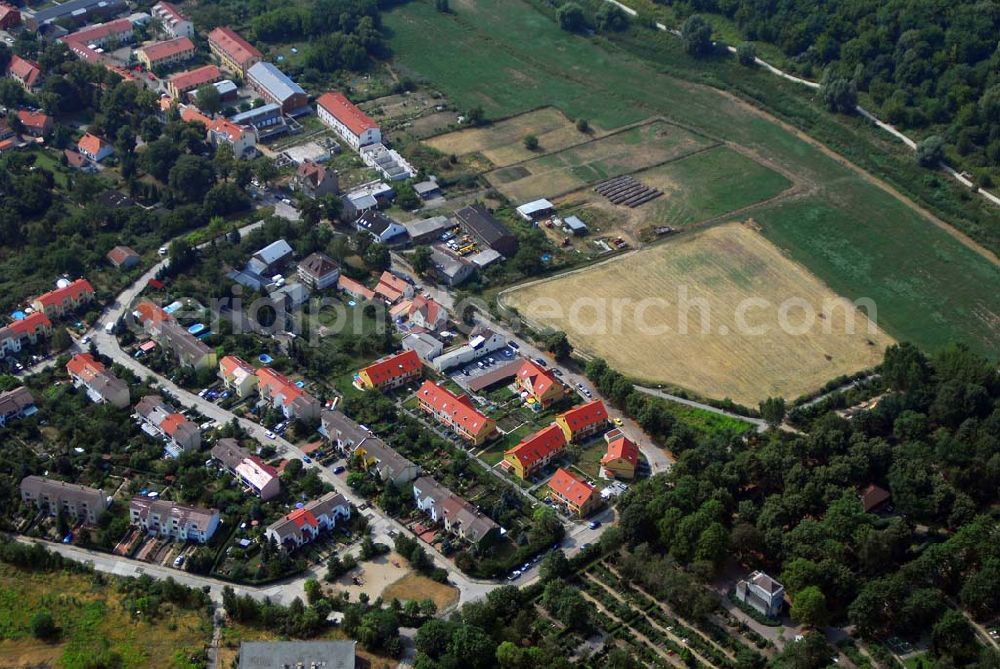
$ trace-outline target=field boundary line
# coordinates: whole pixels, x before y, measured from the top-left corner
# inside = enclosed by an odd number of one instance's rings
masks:
[[[679,656],[670,655],[644,634],[609,610],[594,596],[582,589],[579,590],[582,597],[587,600],[601,613],[602,613],[611,621],[630,631],[634,640],[644,645],[669,664],[680,669],[685,667],[684,663],[680,660]]]

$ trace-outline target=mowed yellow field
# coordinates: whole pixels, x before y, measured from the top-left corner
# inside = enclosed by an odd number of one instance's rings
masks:
[[[533,327],[564,330],[579,351],[604,358],[615,369],[646,382],[678,385],[710,398],[728,398],[751,407],[770,395],[794,399],[818,388],[831,379],[879,364],[884,349],[894,341],[855,307],[840,298],[804,268],[788,259],[757,231],[741,223],[728,223],[677,237],[666,243],[588,268],[505,291],[500,298],[504,305],[515,308]]]
[[[461,156],[473,153],[479,153],[497,167],[503,167],[591,140],[604,134],[599,128],[592,128],[589,134],[578,131],[573,123],[560,111],[551,107],[546,107],[492,123],[483,127],[465,129],[440,135],[424,140],[425,144],[443,153]],[[524,147],[523,139],[529,135],[534,135],[539,141],[538,148],[533,151]]]

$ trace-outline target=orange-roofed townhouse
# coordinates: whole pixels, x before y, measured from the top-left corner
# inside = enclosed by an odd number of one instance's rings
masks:
[[[431,415],[440,423],[452,429],[464,439],[474,445],[481,445],[496,432],[496,422],[475,409],[467,395],[458,396],[430,381],[425,381],[417,393],[418,402],[421,410]]]
[[[94,134],[87,132],[79,141],[77,145],[77,149],[80,154],[94,162],[98,163],[115,153],[110,143]]]
[[[232,389],[238,397],[243,398],[253,393],[256,389],[258,381],[255,368],[238,357],[229,355],[222,358],[219,362],[219,376],[222,380],[226,388]]]
[[[356,376],[357,385],[366,390],[378,390],[383,392],[397,388],[421,377],[422,373],[422,363],[415,351],[410,350],[383,358],[360,370]]]
[[[375,298],[375,292],[360,283],[341,274],[337,281],[337,289],[343,292],[357,300],[373,301]]]
[[[85,388],[89,397],[97,403],[107,402],[121,409],[130,405],[130,394],[128,385],[106,370],[105,366],[88,353],[74,355],[66,365],[67,373],[77,387]]]
[[[74,311],[94,299],[95,292],[88,280],[80,278],[65,286],[46,293],[38,297],[31,303],[35,311],[45,314],[48,318],[60,317]]]
[[[559,503],[566,505],[572,512],[581,517],[585,517],[601,506],[602,500],[600,495],[593,486],[579,479],[563,468],[559,468],[548,484],[550,498]]]
[[[317,99],[317,115],[321,121],[340,135],[356,152],[360,147],[381,142],[381,134],[379,126],[370,117],[349,101],[343,93],[326,92]]]
[[[269,402],[276,408],[280,409],[285,417],[290,420],[299,419],[307,422],[319,419],[321,408],[320,403],[308,393],[281,374],[271,368],[265,367],[257,370],[258,390],[261,398]]]
[[[408,320],[410,325],[430,331],[438,331],[446,326],[448,319],[448,312],[443,306],[434,300],[420,295],[415,295],[408,309]]]
[[[269,540],[273,540],[280,546],[290,551],[314,540],[322,530],[332,529],[341,520],[348,520],[351,514],[350,505],[344,496],[334,492],[328,492],[318,499],[309,502],[302,507],[295,510],[268,526],[266,536]]]
[[[216,83],[222,79],[221,72],[217,66],[209,64],[174,74],[167,79],[167,87],[169,95],[180,102],[188,92],[195,90],[204,85]]]
[[[558,425],[553,424],[525,438],[516,446],[505,452],[502,466],[523,480],[532,476],[564,451],[567,444],[563,431]]]
[[[14,80],[26,91],[30,93],[35,93],[41,87],[42,79],[42,71],[39,64],[16,55],[12,55],[6,71],[7,77]]]
[[[518,393],[527,393],[529,397],[534,399],[533,408],[540,410],[548,407],[565,395],[564,387],[552,371],[543,368],[530,360],[525,360],[516,374],[515,385]]]
[[[607,451],[601,460],[601,465],[606,476],[613,478],[630,480],[634,478],[639,459],[639,449],[636,443],[629,439],[619,430],[614,430],[604,435],[607,443]]]
[[[20,320],[15,321],[8,325],[0,327],[0,360],[9,354],[19,353],[26,342],[33,344],[37,343],[39,337],[51,335],[52,331],[52,323],[44,313],[35,312]]]
[[[35,137],[42,137],[52,132],[55,123],[49,115],[37,111],[19,110],[17,116],[23,127],[25,133]]]
[[[171,316],[160,307],[147,300],[142,300],[136,306],[132,314],[147,334],[153,337],[159,336],[161,328],[164,324],[172,320]]]
[[[556,422],[562,429],[568,442],[579,443],[603,430],[608,424],[608,414],[606,408],[601,400],[594,400],[585,404],[579,405],[565,412],[557,417]]]
[[[380,296],[390,303],[394,303],[404,298],[411,298],[414,294],[414,288],[412,284],[394,275],[390,272],[384,271],[380,277],[379,281],[374,291],[376,295]]]
[[[217,58],[221,66],[231,72],[245,78],[248,69],[262,60],[263,54],[229,27],[219,27],[209,32],[208,41],[211,53]]]
[[[189,60],[194,57],[196,50],[194,42],[188,37],[184,36],[147,45],[136,50],[137,59],[149,70],[159,67],[165,67]]]
[[[194,37],[195,32],[193,24],[188,17],[184,14],[172,3],[161,1],[152,6],[151,14],[160,21],[160,25],[165,32],[172,37],[186,37],[190,38]]]

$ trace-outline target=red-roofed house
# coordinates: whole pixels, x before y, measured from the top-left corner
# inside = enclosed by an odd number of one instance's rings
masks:
[[[214,119],[210,118],[191,106],[180,105],[180,115],[183,121],[190,123],[200,123],[205,126],[209,143],[216,147],[220,144],[226,144],[231,147],[234,157],[239,159],[249,157],[254,153],[258,137],[256,131],[250,126],[241,126],[233,123],[223,118]]]
[[[263,54],[229,27],[218,27],[209,33],[208,40],[211,53],[217,58],[223,67],[233,73],[245,78],[247,70],[263,58]]]
[[[293,550],[315,539],[322,530],[334,528],[341,519],[349,519],[351,512],[349,503],[344,496],[334,492],[328,492],[318,499],[309,502],[268,526],[266,536],[269,540],[273,540],[280,546],[289,550]]]
[[[600,461],[605,475],[617,479],[633,479],[639,459],[639,447],[618,430],[614,430],[604,435],[607,443],[607,451]]]
[[[16,55],[12,55],[7,70],[6,75],[18,82],[20,86],[28,92],[34,92],[41,86],[42,72],[40,66],[34,62],[20,57]]]
[[[515,387],[519,393],[526,392],[528,396],[534,399],[537,408],[547,408],[564,395],[564,386],[552,372],[543,368],[530,360],[525,360],[517,373],[515,380]]]
[[[39,336],[46,336],[52,333],[52,323],[44,313],[35,312],[22,319],[0,328],[0,359],[9,354],[20,352],[25,342],[33,344],[37,342]]]
[[[125,18],[87,26],[60,39],[64,42],[75,55],[85,61],[94,63],[105,60],[102,53],[96,50],[114,44],[127,44],[132,42],[134,37],[133,25],[131,21]]]
[[[387,271],[384,271],[380,277],[379,282],[374,290],[375,294],[383,298],[390,303],[394,303],[406,296],[408,298],[413,296],[414,289],[411,284]]]
[[[564,451],[567,443],[561,428],[554,423],[549,426],[525,438],[517,445],[505,453],[502,466],[515,474],[522,479],[528,478],[546,465],[554,458]]]
[[[170,321],[171,317],[160,307],[147,300],[143,300],[137,304],[134,311],[134,315],[147,332],[152,334],[158,331],[160,324]]]
[[[154,43],[136,50],[137,59],[149,69],[181,62],[192,59],[196,52],[196,46],[189,37],[183,36],[172,39]]]
[[[43,113],[35,111],[19,110],[17,115],[26,133],[33,136],[40,137],[50,133],[53,129],[54,123],[51,117]]]
[[[420,409],[433,416],[438,422],[451,428],[464,439],[476,445],[480,445],[493,435],[496,429],[495,421],[476,410],[466,396],[458,396],[430,381],[425,381],[417,393]]]
[[[21,16],[19,10],[11,4],[4,2],[0,2],[0,29],[5,30],[9,30],[18,26],[21,22]]]
[[[271,402],[274,407],[282,410],[284,416],[289,419],[298,419],[306,421],[317,420],[320,414],[321,406],[319,402],[303,389],[299,387],[286,377],[271,368],[265,367],[257,370],[258,386],[258,391],[262,399]]]
[[[167,83],[168,94],[178,101],[182,100],[184,95],[206,84],[216,83],[222,79],[221,72],[217,66],[209,64],[174,74],[168,78]]]
[[[309,197],[314,198],[337,194],[339,189],[338,173],[333,169],[310,160],[306,159],[298,165],[294,182],[301,192]]]
[[[408,313],[409,325],[432,331],[436,331],[442,328],[447,324],[448,318],[447,310],[440,304],[434,300],[420,295],[415,295],[409,306]]]
[[[585,517],[601,505],[601,497],[593,486],[577,478],[563,468],[559,468],[548,484],[549,490],[549,497],[558,503],[564,504],[580,517]]]
[[[36,298],[31,304],[36,311],[43,313],[50,318],[62,316],[67,313],[73,311],[94,298],[95,292],[88,280],[80,278],[64,287],[46,293]]]
[[[556,422],[562,429],[568,442],[579,442],[595,434],[608,425],[608,414],[602,400],[594,400],[585,404],[579,405],[565,412],[556,418]]]
[[[79,141],[77,147],[79,153],[94,162],[100,162],[114,153],[112,145],[103,139],[95,135],[88,132]]]
[[[228,355],[219,360],[219,376],[227,388],[233,389],[238,397],[245,397],[254,392],[258,382],[256,371],[250,364],[235,356]]]
[[[343,275],[338,278],[337,285],[338,289],[356,299],[360,299],[368,301],[375,300],[375,292],[360,283]]]
[[[119,408],[124,408],[130,405],[130,394],[128,385],[106,370],[105,366],[88,353],[75,355],[66,365],[67,372],[76,386],[86,388],[89,396],[95,402],[107,402]]]
[[[63,153],[66,159],[67,165],[72,168],[88,171],[93,171],[93,166],[88,160],[77,151],[73,149],[65,149]]]
[[[360,370],[356,377],[358,385],[365,390],[375,390],[384,391],[398,388],[422,376],[422,363],[415,351],[410,350],[383,358]]]
[[[124,268],[128,269],[137,265],[140,261],[140,257],[138,253],[129,247],[120,245],[113,248],[106,254],[106,258],[114,267],[119,269]]]
[[[317,112],[320,120],[340,135],[353,149],[358,150],[363,146],[381,142],[381,134],[379,126],[366,114],[349,101],[343,93],[326,92],[317,99]]]

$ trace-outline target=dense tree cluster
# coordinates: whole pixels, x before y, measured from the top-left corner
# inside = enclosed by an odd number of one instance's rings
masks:
[[[869,95],[878,117],[907,129],[933,128],[972,165],[1000,168],[1000,24],[1000,4],[975,0],[888,0],[884,2],[819,3],[806,0],[782,0],[764,3],[753,0],[655,0],[673,6],[683,14],[698,12],[721,13],[736,23],[747,39],[778,45],[803,74],[817,78],[831,66],[839,79]]]
[[[867,639],[895,635],[913,638],[935,629],[935,652],[942,661],[967,662],[976,646],[957,641],[967,635],[961,615],[948,612],[955,605],[985,620],[1000,613],[1000,546],[997,520],[985,514],[997,500],[1000,483],[1000,379],[994,365],[961,347],[952,347],[930,358],[905,343],[888,349],[880,372],[888,391],[875,406],[848,421],[831,413],[814,420],[807,435],[790,435],[774,431],[743,443],[725,438],[707,439],[685,450],[671,472],[634,487],[621,504],[621,536],[649,575],[666,571],[648,567],[657,554],[705,578],[713,577],[727,556],[734,555],[749,567],[762,567],[779,577],[792,599],[792,614],[810,625],[849,621]],[[890,492],[893,512],[882,516],[863,510],[860,493],[874,483]]]

